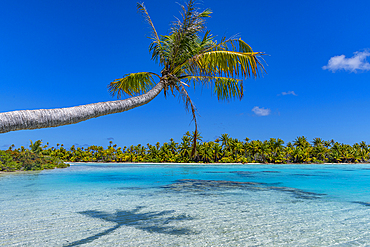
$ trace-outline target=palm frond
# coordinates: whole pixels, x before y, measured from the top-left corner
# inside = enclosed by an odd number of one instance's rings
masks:
[[[195,122],[196,124],[196,116],[198,111],[197,110],[186,89],[184,86],[184,84],[178,84],[177,87],[177,89],[180,94],[180,96],[185,104],[185,109],[190,112],[192,113],[193,119]]]
[[[151,19],[145,6],[144,7],[144,3],[137,3],[137,8],[143,15],[146,21],[148,22],[152,29],[153,38],[158,42],[160,41],[158,34]]]
[[[214,45],[209,47],[205,50],[202,52],[219,51],[235,51],[245,53],[249,53],[253,52],[252,48],[244,41],[240,38],[230,37],[232,38],[226,39],[224,36],[219,43],[214,43]]]
[[[181,6],[183,11],[182,14],[182,20],[178,20],[175,22],[173,24],[172,30],[170,35],[166,37],[168,44],[172,44],[168,47],[169,62],[168,69],[171,70],[198,53],[199,42],[200,38],[199,35],[205,28],[205,18],[209,17],[212,12],[208,9],[200,12],[196,9],[194,0],[190,0],[186,6]]]
[[[197,110],[189,95],[185,88],[183,84],[180,84],[179,88],[178,86],[178,91],[179,91],[182,98],[185,103],[185,106],[188,111],[191,110],[193,118],[192,120],[193,120],[195,125],[195,129],[193,139],[192,151],[191,156],[193,156],[194,157],[196,150],[197,136],[198,132],[197,128],[198,128],[196,116],[197,112]]]
[[[160,77],[157,74],[149,72],[140,72],[138,73],[132,73],[124,75],[123,78],[120,78],[115,80],[109,84],[108,89],[109,91],[112,95],[113,96],[117,95],[118,98],[121,98],[121,96],[127,94],[125,95],[133,96],[145,93],[149,91],[155,84],[155,82],[153,78],[153,75]]]
[[[245,42],[241,38],[237,39],[231,38],[229,39],[223,38],[220,43],[217,43],[212,35],[207,31],[204,36],[202,40],[197,40],[197,44],[194,49],[196,52],[192,54],[189,53],[189,55],[193,55],[186,60],[182,60],[183,62],[173,69],[173,73],[178,74],[179,72],[188,68],[188,72],[191,71],[195,74],[195,70],[189,70],[189,65],[203,55],[204,53],[206,57],[208,53],[219,51],[227,52],[230,52],[236,55],[239,53],[239,55],[246,57],[250,56],[254,57],[254,61],[262,72],[264,72],[263,66],[260,60],[263,53],[257,52],[253,52],[252,48]],[[246,68],[253,67],[253,60],[251,64],[252,66],[244,66]],[[252,76],[257,76],[258,71],[254,74],[252,73]],[[251,75],[245,76],[244,73],[244,77],[250,77]],[[222,70],[217,70],[218,72],[222,72]],[[243,70],[243,65],[241,67]]]
[[[214,40],[214,37],[211,33],[210,35],[210,30],[207,30],[202,40],[199,45],[200,47],[200,53],[203,53],[205,49],[206,49],[215,45],[216,44]]]
[[[239,46],[239,52],[248,53],[252,53],[253,51],[251,47],[245,42],[241,39],[238,39],[237,42]]]
[[[186,33],[193,33],[193,34],[197,33],[201,31],[205,28],[205,19],[203,18],[208,18],[212,12],[211,10],[207,9],[201,12],[198,12],[198,10],[195,6],[195,2],[194,0],[190,0],[186,5],[186,6],[181,5],[182,10],[183,12],[181,13],[182,17],[182,21],[178,20],[174,23],[173,28],[172,27],[173,32]]]
[[[161,42],[161,41],[153,23],[144,4],[145,3],[137,3],[137,8],[142,14],[147,22],[148,22],[152,29],[152,38],[151,36],[152,42],[149,48],[150,52],[152,52],[152,59],[158,61],[158,58],[162,64],[163,62],[163,57],[164,57],[162,53],[163,49]]]
[[[210,85],[214,88],[214,92],[217,96],[219,101],[220,100],[228,100],[232,99],[237,98],[241,100],[244,94],[243,93],[243,80],[228,77],[206,76],[185,76],[184,79],[190,80],[201,83],[203,85]]]
[[[236,78],[241,77],[243,78],[256,77],[260,74],[260,70],[264,71],[264,68],[262,64],[258,59],[258,56],[262,54],[258,52],[247,52],[223,51],[211,51],[192,57],[184,67],[188,70],[188,74],[192,74],[204,76],[213,75],[217,75],[221,77],[229,77]]]
[[[217,78],[214,84],[214,91],[217,96],[219,100],[227,100],[235,98],[237,98],[241,100],[244,94],[243,93],[243,85],[242,81],[233,79],[231,78]]]

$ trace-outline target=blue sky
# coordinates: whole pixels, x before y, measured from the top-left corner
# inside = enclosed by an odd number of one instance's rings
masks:
[[[266,53],[266,74],[261,78],[244,80],[244,97],[241,101],[219,102],[209,88],[191,90],[191,96],[199,111],[199,129],[205,141],[212,140],[224,133],[239,139],[246,138],[264,140],[274,137],[283,139],[286,143],[304,135],[310,140],[316,137],[351,144],[362,141],[370,142],[369,122],[370,96],[370,20],[368,16],[370,0],[346,1],[340,0],[316,1],[270,0],[250,1],[240,0],[218,1],[204,0],[198,3],[200,9],[210,8],[213,12],[212,17],[207,22],[207,28],[220,39],[237,34],[255,50]],[[0,28],[2,35],[0,41],[0,112],[19,110],[66,107],[113,100],[107,90],[107,85],[113,80],[131,72],[150,71],[159,73],[161,68],[152,61],[148,50],[150,29],[136,9],[136,1],[93,1],[81,0],[71,1],[5,0],[0,2]],[[98,145],[107,146],[110,140],[120,146],[164,142],[173,137],[178,142],[186,131],[194,131],[191,114],[187,113],[182,103],[171,96],[165,98],[162,92],[156,99],[144,106],[123,113],[106,116],[67,126],[46,129],[9,132],[0,135],[0,149],[5,149],[11,144],[28,146],[30,141],[40,139],[53,145],[61,143],[68,147],[72,145]],[[179,16],[180,6],[173,0],[146,0],[145,4],[159,34],[168,34],[171,22]]]

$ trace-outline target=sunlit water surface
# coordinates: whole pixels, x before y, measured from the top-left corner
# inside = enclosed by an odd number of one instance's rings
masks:
[[[0,246],[370,246],[370,165],[168,165],[115,164],[76,164],[66,169],[10,174],[0,174]]]

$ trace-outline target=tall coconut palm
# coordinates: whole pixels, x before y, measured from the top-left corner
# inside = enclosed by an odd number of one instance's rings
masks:
[[[97,103],[67,108],[15,111],[0,114],[0,133],[3,133],[16,130],[45,128],[77,123],[92,118],[114,113],[123,112],[148,103],[153,99],[163,90],[165,96],[170,92],[181,97],[185,104],[187,110],[191,111],[195,126],[195,137],[197,133],[196,108],[188,93],[187,88],[199,86],[212,86],[219,100],[226,100],[243,97],[243,85],[242,80],[251,77],[257,77],[264,69],[259,59],[262,53],[253,51],[249,45],[239,38],[224,38],[218,43],[205,27],[205,20],[212,13],[209,9],[199,12],[195,5],[195,0],[189,0],[186,6],[182,6],[182,19],[174,22],[170,34],[159,36],[144,4],[137,3],[138,9],[143,15],[150,26],[152,31],[150,49],[152,59],[159,63],[163,68],[160,74],[151,72],[143,72],[126,74],[123,78],[117,79],[110,83],[108,87],[111,94],[118,97],[129,96],[127,99],[114,101]],[[197,138],[193,138],[195,144]]]

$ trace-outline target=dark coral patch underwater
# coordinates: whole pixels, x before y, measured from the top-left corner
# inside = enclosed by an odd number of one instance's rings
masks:
[[[316,199],[320,198],[326,194],[317,193],[304,191],[299,189],[287,187],[269,186],[267,184],[251,182],[225,181],[227,180],[210,180],[188,179],[183,179],[175,181],[174,183],[167,185],[161,187],[169,190],[179,192],[202,192],[218,190],[239,189],[244,189],[252,191],[266,191],[270,190],[288,193],[296,198],[303,199]]]
[[[353,203],[360,204],[360,205],[369,206],[370,208],[370,202],[355,201],[353,201],[353,202]]]

